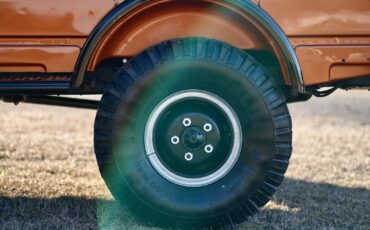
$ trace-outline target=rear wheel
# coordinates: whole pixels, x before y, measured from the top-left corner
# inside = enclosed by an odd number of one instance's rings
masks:
[[[146,50],[120,70],[104,94],[100,104],[95,123],[95,151],[101,173],[112,193],[133,215],[146,223],[162,226],[212,228],[228,227],[244,222],[248,216],[255,214],[259,208],[266,204],[282,181],[291,153],[291,119],[283,96],[271,77],[264,70],[261,64],[239,49],[218,41],[200,38],[170,40]]]

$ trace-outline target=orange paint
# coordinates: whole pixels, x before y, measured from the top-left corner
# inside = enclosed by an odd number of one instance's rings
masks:
[[[69,37],[80,36],[85,37],[89,36],[92,31],[102,18],[113,8],[124,0],[118,0],[114,1],[110,0],[12,0],[10,1],[0,1],[0,13],[1,17],[0,24],[0,37],[17,37],[24,36],[45,37],[58,36]]]
[[[312,85],[339,80],[367,75],[370,73],[370,45],[368,46],[342,46],[338,47],[332,46],[302,46],[296,48],[296,52],[301,63],[303,74],[305,78],[305,85]]]
[[[370,2],[367,0],[261,0],[260,5],[265,11],[269,13],[272,17],[281,27],[288,36],[305,36],[328,35],[333,36],[350,35],[354,36],[370,34]]]
[[[72,46],[0,46],[0,72],[73,72],[74,68],[75,62],[80,52],[80,48]]]

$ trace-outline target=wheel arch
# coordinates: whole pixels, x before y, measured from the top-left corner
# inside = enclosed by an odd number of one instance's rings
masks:
[[[73,84],[74,87],[81,87],[86,71],[94,71],[97,66],[106,59],[114,58],[131,57],[148,47],[164,40],[181,37],[206,37],[224,41],[244,50],[267,51],[275,55],[280,65],[283,79],[286,85],[292,86],[293,92],[297,94],[304,93],[304,83],[298,60],[292,47],[287,38],[280,28],[269,15],[251,1],[231,0],[218,1],[214,0],[188,1],[160,0],[156,1],[142,0],[126,0],[106,16],[97,26],[86,42],[78,59],[75,70],[76,74]],[[225,34],[225,27],[229,29]]]

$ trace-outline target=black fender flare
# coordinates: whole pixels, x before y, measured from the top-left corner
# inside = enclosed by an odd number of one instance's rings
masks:
[[[298,59],[293,48],[285,34],[279,26],[265,11],[249,0],[223,0],[232,6],[244,12],[252,18],[259,24],[260,24],[276,43],[281,53],[285,60],[289,73],[294,91],[297,95],[305,93],[304,81]],[[106,33],[117,21],[136,8],[150,1],[151,0],[126,0],[115,8],[107,15],[106,15],[96,27],[88,38],[83,47],[77,61],[75,68],[75,75],[72,82],[72,88],[80,88],[84,79],[86,70],[92,56],[97,46]]]

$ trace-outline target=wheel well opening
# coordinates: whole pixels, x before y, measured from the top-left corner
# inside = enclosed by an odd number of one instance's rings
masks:
[[[168,1],[161,0],[157,1],[151,1],[138,8],[133,10],[127,15],[118,20],[103,37],[95,49],[88,66],[89,71],[94,70],[104,59],[127,57],[133,57],[140,53],[146,48],[160,43],[164,41],[177,38],[198,37],[203,37],[222,41],[244,50],[265,50],[274,52],[271,42],[257,25],[244,13],[239,10],[232,7],[225,2],[212,0],[192,1]]]
[[[124,59],[129,59],[139,54],[146,48],[167,40],[178,38],[195,37],[202,37],[219,40],[230,44],[247,52],[260,62],[264,64],[266,68],[274,77],[277,83],[290,92],[292,83],[287,64],[278,47],[264,28],[248,15],[232,6],[227,2],[211,0],[193,1],[173,1],[160,0],[148,2],[133,10],[123,17],[117,20],[96,46],[87,66],[87,73],[104,72],[103,79],[109,81],[114,74],[111,70],[121,66]]]
[[[95,78],[97,81],[99,88],[103,88],[107,86],[112,80],[115,75],[119,69],[125,65],[132,57],[115,57],[113,58],[108,58],[103,60],[99,62],[94,72]],[[279,61],[275,55],[269,51],[265,50],[243,50],[257,60],[259,63],[263,64],[266,70],[273,77],[276,82],[284,91],[286,86],[283,75]]]

